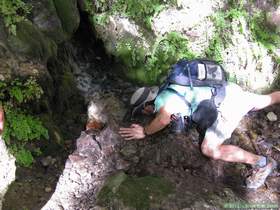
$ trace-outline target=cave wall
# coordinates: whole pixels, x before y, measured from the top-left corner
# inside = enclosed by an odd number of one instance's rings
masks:
[[[127,1],[117,0],[100,1],[80,0],[81,9],[88,13],[91,24],[99,38],[103,40],[107,52],[114,55],[125,66],[122,73],[128,78],[141,84],[158,84],[166,74],[172,64],[182,57],[190,58],[199,57],[213,59],[221,63],[229,73],[230,81],[235,82],[246,88],[259,92],[272,88],[279,88],[278,79],[280,49],[279,28],[279,1],[238,1],[232,0],[222,1],[218,0],[204,1],[192,1],[188,0],[176,1],[140,1],[131,0]]]
[[[62,131],[63,126],[60,122],[67,117],[72,119],[69,114],[69,109],[82,109],[83,103],[82,97],[79,94],[72,73],[72,68],[67,59],[71,59],[71,54],[65,55],[65,49],[71,50],[64,45],[72,38],[80,23],[80,17],[77,2],[76,0],[67,1],[55,0],[44,0],[42,1],[26,1],[25,3],[31,6],[31,10],[22,20],[15,23],[11,26],[17,28],[15,32],[10,31],[11,27],[7,25],[7,18],[5,17],[11,8],[5,6],[9,5],[7,1],[2,3],[0,13],[0,80],[5,82],[12,81],[18,78],[23,80],[32,77],[38,82],[43,89],[44,93],[39,102],[38,100],[25,105],[30,112],[39,117],[47,128],[50,136],[49,140],[45,141],[46,147],[52,149],[62,146],[65,136]],[[8,186],[15,178],[15,170],[16,172],[15,160],[8,151],[1,137],[1,164],[5,170],[1,173],[8,173],[0,177],[8,181],[1,180],[0,197],[1,203]],[[70,106],[70,103],[82,105],[80,107]],[[22,11],[18,8],[17,15],[21,15]],[[8,156],[11,161],[6,161]],[[54,147],[50,144],[58,145]],[[20,18],[15,14],[16,18]],[[62,114],[60,117],[58,113]]]

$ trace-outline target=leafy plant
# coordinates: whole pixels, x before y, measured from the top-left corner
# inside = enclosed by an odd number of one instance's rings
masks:
[[[17,79],[8,82],[0,81],[0,99],[4,108],[5,112],[5,121],[4,128],[3,137],[9,147],[11,151],[15,156],[19,164],[23,166],[30,166],[33,161],[32,151],[27,149],[27,145],[33,141],[42,138],[48,139],[48,132],[41,122],[38,118],[33,116],[31,112],[27,110],[27,104],[33,100],[39,99],[43,93],[42,89],[35,80],[34,78],[30,78],[24,81]],[[36,147],[34,151],[37,155],[39,151]]]
[[[12,153],[14,154],[16,159],[19,164],[20,165],[26,167],[30,167],[34,161],[34,159],[30,151],[26,149],[22,146],[13,146],[11,149]]]
[[[171,32],[169,33],[163,37],[158,39],[154,45],[153,48],[152,53],[148,60],[147,61],[147,70],[151,72],[151,78],[155,81],[166,73],[172,64],[173,64],[178,60],[184,58],[191,59],[197,56],[194,53],[189,50],[188,45],[188,40],[181,35],[180,33],[176,32]]]
[[[26,16],[30,13],[31,9],[31,6],[23,1],[21,0],[1,0],[0,3],[0,17],[2,17],[4,21],[5,25],[8,29],[11,34],[16,35],[16,24],[26,19]]]
[[[139,46],[132,45],[132,41],[128,41],[120,43],[117,47],[117,55],[129,68],[133,72],[142,72],[138,73],[144,77],[142,78],[136,78],[150,84],[157,82],[160,82],[161,77],[165,75],[169,69],[171,65],[175,63],[179,59],[184,58],[191,59],[197,56],[189,50],[188,45],[188,40],[179,33],[175,32],[171,32],[160,38],[158,38],[152,47],[150,54],[146,54],[145,50],[139,43]],[[133,75],[133,73],[130,74]]]
[[[161,0],[144,0],[140,1],[136,0],[118,0],[113,6],[112,10],[121,14],[124,14],[136,21],[140,23],[142,23],[148,28],[152,27],[151,26],[151,19],[154,15],[155,14],[159,12],[163,9],[166,2],[165,2]]]
[[[113,4],[106,0],[97,0],[93,2],[92,0],[84,0],[85,9],[92,17],[93,22],[96,24],[104,25],[108,19],[109,15],[120,14],[127,17],[132,19],[137,22],[147,27],[147,28],[151,28],[151,20],[154,15],[159,12],[168,4],[172,5],[176,5],[178,1],[172,0],[168,1],[162,0],[144,0],[140,1],[136,0],[116,0]],[[99,17],[97,16],[102,15]]]
[[[226,11],[220,11],[215,13],[211,18],[214,23],[215,27],[215,33],[212,39],[208,48],[205,52],[206,56],[215,60],[220,63],[224,62],[223,61],[222,52],[227,46],[227,43],[231,42],[230,38],[233,29],[232,26],[231,22],[235,20],[237,20],[242,17],[247,17],[247,13],[246,12],[243,8],[243,1],[237,1],[233,0],[228,3],[232,6],[232,8]],[[241,25],[239,29],[242,34],[243,29]]]
[[[268,50],[273,51],[275,48],[280,46],[280,38],[276,31],[271,28],[268,27],[266,23],[266,17],[264,12],[262,11],[263,12],[259,12],[255,13],[252,17],[251,16],[249,21],[250,25],[249,26],[255,40],[264,45]]]

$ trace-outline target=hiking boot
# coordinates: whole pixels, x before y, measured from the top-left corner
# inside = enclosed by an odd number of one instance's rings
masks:
[[[256,189],[263,185],[266,179],[272,172],[277,166],[277,164],[275,160],[271,158],[267,158],[267,162],[266,166],[258,168],[253,169],[253,170],[252,174],[248,177],[247,176],[246,182],[247,188],[252,189]]]

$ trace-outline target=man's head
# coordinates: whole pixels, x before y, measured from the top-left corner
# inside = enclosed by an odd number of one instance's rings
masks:
[[[155,86],[151,87],[143,87],[136,90],[133,94],[130,100],[130,105],[133,106],[131,115],[133,116],[136,114],[142,113],[143,114],[150,114],[154,112],[154,110],[153,103],[157,95],[159,88]]]

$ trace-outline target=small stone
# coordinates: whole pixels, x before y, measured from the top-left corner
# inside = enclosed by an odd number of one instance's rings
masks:
[[[51,159],[51,164],[54,165],[55,164],[57,160],[54,158]]]
[[[52,191],[52,188],[50,187],[46,187],[45,189],[45,193],[46,192],[48,193]]]
[[[266,115],[268,119],[268,120],[272,122],[273,121],[277,121],[277,119],[278,119],[276,114],[272,112],[270,112]]]
[[[52,157],[51,156],[47,156],[47,157],[41,159],[41,161],[40,161],[43,166],[45,167],[49,166],[52,162]]]

